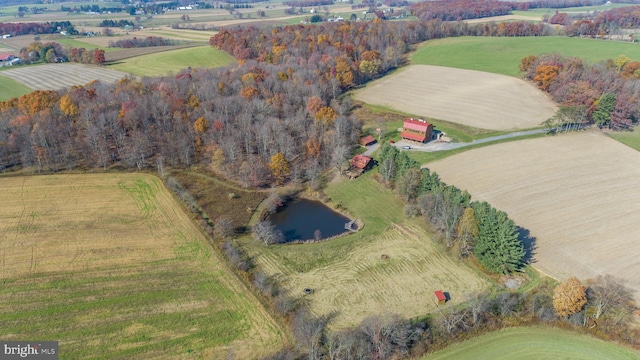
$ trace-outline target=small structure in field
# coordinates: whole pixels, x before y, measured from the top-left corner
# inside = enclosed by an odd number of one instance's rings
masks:
[[[446,303],[447,299],[447,298],[443,291],[441,290],[439,290],[434,292],[435,295],[438,303],[438,305],[442,305]]]
[[[354,178],[360,176],[363,172],[372,168],[374,163],[372,158],[368,156],[364,155],[357,154],[351,159],[350,163],[350,167],[346,174],[350,178]]]
[[[373,136],[369,135],[360,139],[360,145],[365,146],[367,146],[375,144],[377,141]]]
[[[422,119],[416,119],[410,118],[405,120],[402,130],[401,137],[406,140],[416,141],[421,143],[425,143],[431,140],[433,131],[433,125],[429,123]]]

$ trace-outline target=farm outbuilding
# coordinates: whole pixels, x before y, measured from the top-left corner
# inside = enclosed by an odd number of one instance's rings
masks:
[[[438,305],[442,305],[446,303],[447,299],[447,298],[443,291],[441,290],[439,290],[434,292],[436,298],[438,303]]]
[[[358,154],[353,157],[350,162],[350,165],[356,168],[363,170],[367,170],[371,168],[373,164],[372,158],[368,156]]]
[[[363,146],[368,146],[376,143],[377,142],[375,138],[373,136],[369,135],[360,139],[360,144]]]
[[[432,135],[433,131],[433,125],[429,123],[422,119],[416,119],[410,118],[406,119],[403,125],[403,130],[401,136],[403,139],[425,143],[431,140]]]

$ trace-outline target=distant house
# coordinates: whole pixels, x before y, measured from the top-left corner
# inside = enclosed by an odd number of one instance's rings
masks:
[[[350,165],[357,169],[366,170],[370,169],[373,165],[373,162],[371,157],[364,155],[362,155],[358,154],[353,157],[350,162]]]
[[[7,65],[11,65],[14,63],[12,62],[15,58],[15,56],[13,54],[9,53],[0,53],[0,67],[9,66]]]
[[[446,303],[447,299],[447,298],[443,291],[441,290],[437,290],[439,291],[435,291],[434,293],[438,302],[438,305],[442,305]]]
[[[405,120],[401,137],[406,140],[416,141],[418,142],[425,143],[431,140],[432,135],[433,131],[433,125],[429,123],[422,119],[416,119],[410,118]]]
[[[369,135],[360,139],[360,144],[363,146],[368,146],[376,143],[376,139],[373,136]]]
[[[4,34],[3,36],[2,34],[2,39],[6,39],[11,37],[11,35],[9,34]]]

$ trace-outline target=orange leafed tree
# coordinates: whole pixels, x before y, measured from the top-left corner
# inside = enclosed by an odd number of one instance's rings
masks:
[[[258,90],[255,88],[251,86],[246,86],[248,87],[244,87],[241,91],[241,95],[246,99],[250,99],[254,96],[258,94]]]
[[[60,108],[63,113],[70,117],[74,117],[78,115],[79,111],[78,105],[75,102],[71,97],[69,93],[65,94],[60,100]]]
[[[336,119],[337,115],[337,113],[330,107],[322,107],[316,112],[315,117],[314,117],[316,121],[321,121],[327,124],[331,124]]]
[[[286,159],[283,153],[279,152],[271,157],[271,162],[269,166],[275,179],[278,184],[283,184],[289,174],[291,169],[290,164]]]
[[[536,68],[536,74],[533,79],[541,90],[547,91],[550,85],[553,81],[559,74],[559,67],[554,65],[541,65]]]
[[[308,97],[306,104],[306,109],[308,113],[315,116],[316,113],[324,106],[324,102],[317,96],[313,96],[309,98]]]
[[[573,277],[558,285],[554,290],[553,301],[553,305],[558,315],[566,318],[572,314],[580,312],[587,303],[586,288],[577,278]]]

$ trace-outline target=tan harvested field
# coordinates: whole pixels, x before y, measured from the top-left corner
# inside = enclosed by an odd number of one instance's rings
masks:
[[[132,48],[124,49],[117,51],[105,53],[105,63],[115,62],[118,61],[134,57],[167,51],[175,50],[185,48],[192,47],[195,45],[174,45],[170,46],[158,46],[150,47]]]
[[[640,152],[596,132],[586,132],[505,143],[464,152],[427,165],[432,170],[437,172],[444,181],[469,191],[475,200],[483,200],[504,211],[520,226],[529,230],[535,239],[534,267],[560,280],[573,276],[583,279],[609,274],[625,279],[636,292],[636,299],[640,301],[640,227],[635,220],[640,207]]]
[[[511,130],[537,127],[556,112],[556,105],[541,91],[532,84],[520,79],[507,76],[477,71],[425,65],[412,65],[403,70],[375,81],[356,93],[356,98],[367,103],[386,106],[416,115],[443,120],[483,129],[496,130]]]
[[[96,66],[77,64],[63,63],[65,64],[47,64],[43,65],[13,68],[2,72],[2,75],[12,79],[34,90],[55,90],[76,85],[84,85],[94,80],[98,80],[105,83],[114,83],[120,79],[129,76],[129,74]]]
[[[282,347],[281,328],[268,314],[258,301],[227,267],[157,177],[144,174],[87,174],[0,178],[0,282],[0,338],[7,340],[34,339],[60,340],[61,358],[132,359],[194,358],[223,359],[231,351],[240,359],[261,357]]]
[[[302,296],[305,288],[314,289],[314,294],[307,295],[312,312],[318,315],[337,313],[332,323],[333,328],[343,328],[356,325],[368,316],[384,314],[398,314],[407,318],[424,315],[435,310],[437,306],[433,292],[441,289],[450,293],[451,299],[447,306],[453,306],[465,301],[467,295],[478,291],[488,286],[487,282],[465,265],[457,262],[437,248],[426,232],[419,226],[410,222],[394,225],[371,241],[350,251],[338,260],[305,273],[292,272],[281,262],[264,252],[256,259],[267,272],[283,279],[294,296]],[[386,255],[389,259],[382,259],[382,255]]]
[[[520,21],[524,20],[525,21],[530,21],[533,19],[530,17],[519,15],[504,15],[502,16],[498,16],[488,17],[473,19],[464,20],[464,22],[471,24],[479,23],[498,22]]]

